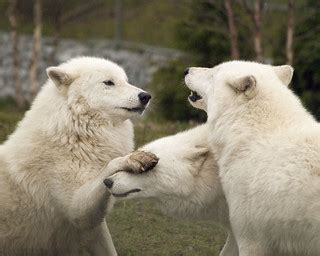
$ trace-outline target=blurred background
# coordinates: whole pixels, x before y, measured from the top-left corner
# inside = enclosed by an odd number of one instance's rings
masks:
[[[237,59],[252,60],[275,65],[288,63],[296,69],[291,87],[300,97],[307,109],[314,114],[316,118],[320,119],[320,1],[310,0],[90,0],[0,0],[0,105],[0,138],[2,142],[12,131],[46,79],[45,68],[62,62],[79,55],[91,55],[111,59],[124,67],[128,74],[130,82],[153,93],[153,103],[145,118],[136,124],[136,142],[140,145],[156,138],[175,133],[205,120],[205,114],[192,108],[186,100],[189,92],[183,85],[183,70],[190,66],[203,66],[210,67],[226,60]],[[222,228],[210,222],[177,220],[163,216],[151,201],[118,202],[109,218],[110,227],[119,255],[217,255],[225,240],[225,233]]]

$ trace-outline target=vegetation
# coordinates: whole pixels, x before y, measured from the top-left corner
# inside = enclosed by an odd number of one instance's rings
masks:
[[[138,201],[130,201],[117,203],[114,208],[108,219],[109,223],[110,231],[113,236],[114,242],[120,256],[121,255],[143,255],[147,256],[154,255],[169,255],[200,256],[213,256],[218,255],[224,244],[226,237],[225,231],[221,227],[209,222],[201,221],[190,221],[170,218],[165,216],[158,210],[153,202],[140,200]]]
[[[293,65],[295,72],[291,87],[301,98],[306,107],[314,114],[316,118],[320,119],[320,19],[318,14],[320,10],[320,4],[313,1],[272,1],[268,4],[260,0],[252,1],[238,0],[232,2],[237,33],[237,45],[240,59],[256,60],[277,65],[288,63]],[[176,27],[177,41],[179,47],[192,55],[191,60],[192,66],[200,66],[211,67],[219,63],[232,59],[231,32],[228,26],[228,15],[223,3],[228,1],[197,0],[186,3],[192,11],[181,17]],[[172,82],[177,81],[177,77],[182,78],[182,71],[188,62],[181,63],[175,62],[158,72],[154,79],[153,86],[160,98],[159,104],[161,109],[168,112],[164,115],[169,119],[185,120],[185,116],[178,114],[174,111],[169,112],[167,105],[176,102],[175,108],[179,109],[181,98],[185,97],[184,92],[172,92],[175,88],[171,87]],[[260,12],[259,30],[257,29],[256,12],[256,3],[262,4]],[[182,113],[188,113],[188,118],[192,119],[197,118],[188,109],[184,108]],[[261,45],[256,46],[257,36]],[[292,37],[291,35],[296,30]]]
[[[8,98],[4,100],[0,100],[0,142],[3,142],[11,132],[15,129],[17,122],[21,119],[23,115],[23,111],[18,110],[15,105],[15,103],[13,99]]]
[[[295,70],[294,89],[301,98],[305,105],[319,120],[320,118],[320,17],[319,13],[320,9],[320,2],[309,0],[305,2],[305,7],[309,14],[301,21],[299,26],[297,26],[296,39],[296,45],[295,49],[296,55],[294,65]]]
[[[82,0],[70,0],[66,1],[62,0],[43,0],[43,34],[47,36],[52,36],[55,32],[57,19],[60,15],[62,24],[61,29],[61,37],[85,40],[94,38],[107,39],[113,39],[115,32],[115,25],[114,0],[94,0],[90,1]],[[122,0],[123,12],[123,39],[146,44],[170,47],[176,47],[175,32],[175,25],[180,18],[189,10],[185,8],[185,3],[190,0],[177,1],[167,0]],[[19,32],[31,34],[33,30],[33,1],[18,1],[18,22]],[[4,17],[6,16],[8,7],[8,1],[0,1],[0,13]],[[9,23],[7,19],[2,19],[0,22],[0,30],[9,31]],[[179,16],[175,15],[179,11]]]
[[[183,61],[175,61],[160,69],[154,76],[153,82],[150,86],[150,89],[155,97],[154,104],[157,114],[158,118],[162,118],[165,120],[172,120],[170,121],[178,120],[183,121],[192,120],[205,121],[206,115],[203,111],[195,110],[187,101],[188,95],[190,92],[188,88],[184,86],[183,77],[184,70],[189,66],[185,64],[189,61]]]
[[[162,117],[171,120],[204,119],[181,103],[185,96],[185,92],[178,90],[183,69],[188,66],[212,66],[221,62],[236,58],[260,61],[275,64],[292,63],[295,68],[293,89],[301,98],[307,108],[319,119],[320,115],[319,34],[320,22],[318,14],[320,10],[319,3],[311,0],[274,0],[270,1],[258,0],[223,0],[219,1],[207,0],[134,0],[96,0],[90,1],[78,0],[62,1],[43,0],[43,34],[53,36],[57,39],[53,46],[58,46],[58,37],[70,37],[78,39],[104,38],[114,39],[117,34],[121,39],[136,42],[181,49],[188,54],[188,58],[171,63],[156,74],[154,80],[151,84],[153,90],[159,98],[156,107],[164,113]],[[33,23],[34,15],[34,1],[17,1],[16,16],[16,25],[18,33],[32,33],[34,27]],[[0,13],[4,16],[8,13],[9,1],[0,1]],[[0,29],[10,31],[9,19],[1,19],[0,24]],[[117,14],[115,2],[121,3],[121,11]],[[19,93],[19,81],[17,80],[17,93]],[[121,25],[117,23],[121,18]],[[121,30],[116,32],[117,28]]]

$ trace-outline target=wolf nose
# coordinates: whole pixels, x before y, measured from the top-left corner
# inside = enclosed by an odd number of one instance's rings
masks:
[[[107,187],[107,188],[111,189],[113,185],[114,182],[110,179],[106,179],[105,178],[104,183]]]
[[[187,68],[186,70],[185,68],[184,74],[185,76],[189,74],[189,68]]]
[[[151,99],[151,95],[147,93],[143,92],[142,92],[138,94],[138,97],[140,101],[143,105],[146,105],[149,101]]]

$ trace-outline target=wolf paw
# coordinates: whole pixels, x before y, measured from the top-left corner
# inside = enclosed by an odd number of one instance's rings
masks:
[[[140,151],[136,151],[131,154],[130,155],[128,159],[128,164],[124,170],[124,171],[132,173],[141,173],[149,171],[153,169],[157,164],[159,160],[159,159],[155,154],[148,152]]]

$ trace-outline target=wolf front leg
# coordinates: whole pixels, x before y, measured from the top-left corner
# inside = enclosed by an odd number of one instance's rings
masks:
[[[238,250],[238,246],[234,236],[232,232],[233,231],[229,231],[229,232],[226,243],[225,244],[222,250],[219,255],[220,256],[238,256],[239,254]]]
[[[75,191],[71,199],[71,205],[67,206],[69,216],[75,226],[85,228],[92,228],[102,223],[106,214],[107,204],[110,194],[108,191],[104,182],[106,178],[119,171],[126,171],[136,173],[140,173],[154,168],[158,161],[158,159],[154,154],[140,151],[136,151],[126,156],[117,158],[109,162],[109,163],[96,178],[86,183]]]
[[[107,226],[106,222],[103,222],[99,228],[97,233],[98,237],[92,244],[89,249],[90,253],[95,256],[117,256],[117,253],[112,240],[109,230]]]
[[[97,226],[103,222],[106,215],[107,208],[110,195],[104,183],[105,179],[116,172],[121,170],[127,166],[128,156],[117,158],[109,162],[109,163],[102,171],[97,177],[86,183],[77,189],[73,194],[71,199],[71,203],[67,207],[69,218],[76,227],[81,228],[93,228]]]
[[[252,255],[257,256],[261,256],[274,255],[267,252],[265,247],[264,247],[257,241],[251,241],[244,239],[237,239],[239,251],[239,256],[252,256]]]
[[[106,222],[105,222],[103,226],[104,232],[103,232],[106,243],[107,248],[106,252],[107,250],[107,255],[114,256],[118,255],[117,254],[116,249],[115,249],[111,235],[107,225]]]

